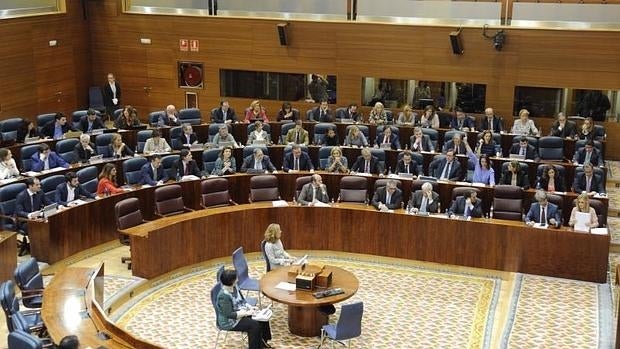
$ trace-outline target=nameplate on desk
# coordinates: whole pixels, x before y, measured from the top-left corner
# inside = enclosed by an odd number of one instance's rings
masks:
[[[340,120],[341,123],[346,124],[353,124],[354,122],[354,120],[350,118],[344,118]]]
[[[198,143],[194,144],[190,144],[192,145],[185,144],[182,146],[189,146],[190,150],[198,151],[199,150],[203,150],[205,146],[203,143]]]
[[[28,144],[33,143],[37,143],[44,142],[45,140],[38,137],[27,137],[26,139],[25,137],[24,143]]]
[[[93,156],[89,159],[89,163],[93,164],[103,162],[103,155],[96,155],[94,156]]]
[[[90,135],[99,135],[104,133],[104,129],[93,129],[90,133]]]
[[[402,178],[413,179],[414,177],[414,175],[410,173],[397,173],[399,174],[395,177],[399,178],[398,177]]]
[[[265,140],[253,140],[252,144],[255,145],[266,145],[267,143],[267,141]]]

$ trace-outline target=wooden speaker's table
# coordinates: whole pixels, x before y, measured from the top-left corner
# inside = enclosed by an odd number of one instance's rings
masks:
[[[320,335],[321,327],[327,323],[327,315],[319,311],[319,306],[329,305],[343,301],[351,297],[356,293],[359,286],[359,281],[352,273],[338,267],[328,266],[332,272],[332,284],[330,288],[338,287],[343,289],[344,293],[337,295],[317,299],[313,296],[311,291],[286,291],[275,287],[281,282],[286,282],[287,276],[288,268],[280,268],[269,272],[261,278],[260,283],[261,291],[269,298],[275,301],[288,305],[288,324],[290,332],[296,335],[307,337],[316,336]]]

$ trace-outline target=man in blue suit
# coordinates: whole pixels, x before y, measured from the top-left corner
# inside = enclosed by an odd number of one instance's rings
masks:
[[[450,128],[462,131],[471,131],[475,130],[475,125],[474,120],[467,116],[465,114],[462,109],[457,107],[456,110],[456,116],[452,118]]]
[[[268,156],[264,155],[261,148],[256,148],[253,150],[253,154],[245,158],[243,163],[241,167],[241,172],[255,172],[253,173],[261,172],[263,173],[267,171],[276,173],[276,168],[270,160]]]
[[[452,204],[448,212],[450,217],[453,218],[458,215],[462,215],[465,217],[482,217],[481,200],[477,198],[477,192],[473,190],[469,191],[466,191],[463,195],[456,198]]]
[[[77,176],[75,172],[69,172],[65,175],[66,183],[62,183],[57,186],[55,192],[55,202],[61,205],[66,206],[70,206],[73,201],[82,198],[89,198],[94,199],[95,195],[87,190],[80,184]]]
[[[152,186],[162,184],[168,180],[168,177],[165,170],[161,166],[161,155],[153,155],[148,163],[142,166],[141,171],[141,178],[139,182],[140,185],[147,184]]]
[[[399,137],[392,132],[392,127],[386,126],[381,134],[377,135],[375,144],[379,147],[383,147],[384,144],[389,144],[389,148],[395,150],[400,150],[401,148]]]
[[[557,205],[548,202],[547,193],[542,190],[538,190],[535,195],[536,202],[532,204],[525,218],[526,225],[534,225],[535,223],[546,224],[559,228],[562,223],[561,212]]]
[[[292,170],[297,171],[313,171],[314,167],[310,158],[307,153],[302,151],[301,147],[296,144],[292,146],[292,151],[284,157],[283,171],[288,172]]]
[[[27,188],[18,194],[16,198],[16,207],[15,211],[18,217],[27,218],[35,218],[40,214],[40,210],[47,205],[51,204],[41,189],[41,185],[39,179],[34,177],[29,177],[26,181]]]
[[[34,153],[31,157],[32,163],[32,170],[38,172],[55,168],[60,167],[68,168],[70,166],[67,162],[54,152],[50,150],[49,146],[46,144],[41,144],[39,148],[39,152]]]

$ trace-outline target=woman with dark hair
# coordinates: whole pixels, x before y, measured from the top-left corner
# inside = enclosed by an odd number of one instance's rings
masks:
[[[232,155],[232,147],[226,145],[221,151],[218,158],[216,159],[215,166],[211,174],[218,175],[225,175],[232,174],[236,173],[236,159]]]
[[[537,184],[537,189],[542,189],[548,192],[553,192],[555,191],[560,192],[564,192],[566,188],[565,188],[563,179],[556,170],[554,166],[546,166],[543,170],[542,174]]]
[[[482,132],[482,136],[481,136],[477,150],[478,155],[484,154],[490,157],[496,155],[496,143],[494,142],[492,133],[488,130]]]
[[[478,155],[473,152],[467,140],[467,136],[462,140],[467,150],[467,154],[469,158],[469,162],[475,164],[474,172],[472,178],[472,183],[481,183],[486,185],[495,186],[495,174],[490,161],[488,155],[484,154]]]
[[[424,128],[429,128],[438,129],[440,126],[440,122],[439,117],[435,110],[435,108],[431,105],[427,105],[420,119],[420,126]]]
[[[592,118],[590,117],[586,117],[577,134],[578,139],[583,140],[594,140],[594,122]]]
[[[299,113],[298,111],[293,109],[291,103],[289,102],[284,102],[281,108],[278,113],[277,117],[277,121],[279,122],[288,121],[295,121],[300,118],[299,117]]]
[[[127,104],[123,109],[120,116],[118,118],[115,123],[115,126],[119,129],[129,129],[134,126],[138,126],[142,124],[141,123],[137,115],[137,110],[133,107]]]
[[[99,176],[99,180],[97,188],[97,195],[104,195],[121,193],[125,190],[117,187],[116,182],[116,177],[117,173],[116,168],[113,163],[106,163],[103,168]]]
[[[40,136],[38,132],[37,128],[34,122],[33,121],[24,119],[17,131],[16,142],[19,143],[23,143],[25,142],[25,138],[35,137],[39,137]]]
[[[217,319],[217,327],[224,330],[233,331],[247,332],[248,335],[249,349],[253,349],[272,348],[267,342],[272,339],[271,335],[270,326],[268,321],[257,321],[251,318],[258,309],[249,305],[237,287],[237,277],[236,270],[226,270],[223,271],[220,277],[222,288],[218,294],[215,308]]]

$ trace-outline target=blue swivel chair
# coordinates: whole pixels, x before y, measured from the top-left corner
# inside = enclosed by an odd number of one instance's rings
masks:
[[[153,130],[151,129],[149,130],[142,130],[138,131],[137,136],[137,147],[136,152],[141,153],[143,153],[146,141],[150,138],[152,137]]]
[[[15,141],[17,137],[17,131],[23,122],[23,118],[11,118],[0,121],[0,132],[2,136],[2,141]]]
[[[17,221],[16,214],[16,196],[28,187],[23,183],[13,183],[0,187],[0,222],[2,223],[0,227],[5,230],[15,231],[23,235],[23,240],[18,243],[19,250],[18,255],[21,256],[25,254],[29,249],[29,245],[27,235],[26,225]]]
[[[179,116],[178,118],[180,123],[183,124],[188,123],[192,125],[200,125],[202,122],[202,118],[200,110],[197,108],[186,108],[188,109],[183,109],[179,110]]]
[[[32,167],[32,163],[31,156],[40,150],[40,145],[32,144],[34,145],[27,145],[20,148],[20,155],[22,170],[26,172],[27,171],[31,171]]]
[[[98,170],[96,166],[89,166],[84,168],[83,168],[76,172],[77,177],[79,182],[85,189],[91,193],[96,193],[98,184]]]
[[[148,163],[147,159],[143,157],[134,157],[136,158],[131,158],[124,161],[122,165],[126,184],[130,185],[134,185],[139,183],[141,178],[141,169],[144,164]]]
[[[109,146],[111,142],[111,140],[114,134],[112,133],[106,133],[104,134],[96,135],[95,140],[96,152],[106,158],[111,157],[112,157],[112,154]]]
[[[208,149],[203,152],[202,157],[204,173],[206,175],[210,175],[213,171],[215,167],[215,163],[217,159],[219,156],[221,150],[219,149]]]
[[[357,303],[347,304],[342,306],[340,316],[336,325],[330,324],[323,326],[321,330],[321,341],[320,346],[321,348],[326,338],[331,340],[331,348],[333,348],[334,341],[339,341],[348,340],[348,347],[351,348],[351,339],[361,336],[361,324],[363,313],[363,302],[355,302]]]
[[[41,316],[40,311],[34,311],[34,310],[23,312],[20,311],[19,299],[15,295],[15,285],[13,281],[9,280],[4,282],[0,285],[0,302],[5,314],[6,322],[9,333],[15,330],[13,318],[19,313],[17,316],[23,320],[24,326],[26,328],[31,332],[41,332],[45,329]]]
[[[42,305],[43,279],[38,266],[37,260],[32,257],[18,265],[14,272],[14,277],[17,285],[20,289],[23,297],[22,300],[23,305],[28,308],[41,308]]]
[[[239,290],[254,291],[258,293],[259,299],[259,305],[261,302],[261,296],[260,287],[258,279],[251,278],[249,277],[247,261],[244,255],[243,251],[243,247],[240,247],[234,251],[232,255],[233,263],[234,268],[236,269],[238,281],[238,286]]]
[[[58,141],[55,147],[56,153],[65,160],[68,164],[76,163],[77,161],[74,156],[74,150],[75,146],[79,143],[79,138],[71,138],[69,139],[65,139]]]
[[[64,175],[52,175],[41,180],[41,189],[47,198],[51,202],[55,202],[55,191],[57,186],[62,183],[66,182]]]

